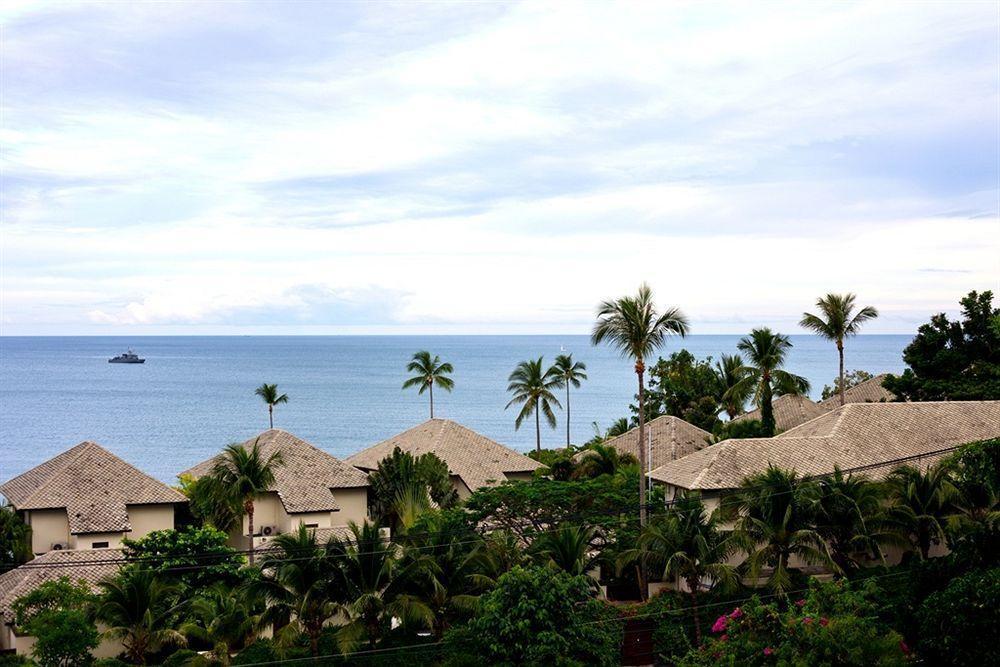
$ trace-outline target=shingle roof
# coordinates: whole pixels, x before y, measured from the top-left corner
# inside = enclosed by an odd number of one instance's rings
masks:
[[[93,442],[85,441],[1,485],[0,492],[19,510],[66,508],[71,534],[131,531],[126,505],[173,503],[182,503],[187,501],[182,494],[139,470]]]
[[[780,432],[790,429],[823,414],[827,410],[812,401],[807,396],[786,394],[772,400],[776,430]],[[753,420],[761,420],[761,412],[759,408],[734,418],[734,421]]]
[[[793,469],[804,475],[831,473],[835,465],[847,469],[925,454],[977,440],[1000,436],[1000,401],[969,401],[965,402],[864,403],[848,404],[773,438],[731,439],[713,445],[653,470],[649,475],[655,480],[688,489],[716,490],[734,488],[747,476],[763,471],[770,464]],[[890,466],[870,470],[867,475],[877,478],[889,472]],[[920,464],[926,464],[930,459],[921,459]]]
[[[340,509],[335,500],[335,489],[366,487],[369,483],[367,475],[300,438],[280,429],[270,429],[245,442],[244,446],[249,448],[256,442],[265,458],[280,450],[284,463],[275,469],[275,482],[269,490],[277,493],[286,511],[292,513],[331,511]],[[183,473],[197,478],[210,473],[218,457],[214,457],[196,465]]]
[[[505,482],[504,473],[532,472],[543,465],[468,428],[447,419],[432,419],[427,421],[349,457],[346,462],[366,470],[374,470],[383,458],[389,457],[396,446],[416,457],[431,451],[447,464],[451,473],[458,476],[470,490]]]
[[[652,460],[649,465],[654,468],[674,459],[685,456],[708,445],[711,437],[710,433],[678,417],[666,415],[655,418],[645,425],[651,442]],[[621,435],[607,440],[602,444],[613,447],[623,454],[630,454],[638,459],[638,428],[634,428]],[[586,455],[586,450],[573,457],[579,460]]]
[[[889,374],[880,374],[845,390],[845,403],[858,403],[891,402],[896,400],[896,396],[882,386],[882,382]],[[833,396],[818,403],[822,408],[833,410],[840,407],[839,394]]]
[[[74,581],[83,580],[95,590],[98,581],[115,573],[123,563],[123,553],[119,548],[105,550],[71,550],[49,551],[21,566],[0,575],[0,620],[5,623],[12,623],[11,606],[16,599],[33,590],[43,583],[65,576]]]

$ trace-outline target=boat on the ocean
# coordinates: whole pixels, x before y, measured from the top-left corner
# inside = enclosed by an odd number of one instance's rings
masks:
[[[130,349],[127,352],[109,359],[109,363],[141,364],[145,362],[145,358],[141,358]]]

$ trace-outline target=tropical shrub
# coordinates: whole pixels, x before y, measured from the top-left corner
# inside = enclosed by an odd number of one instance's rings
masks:
[[[277,651],[272,640],[264,638],[265,639],[258,639],[238,653],[232,661],[231,664],[235,666],[242,665],[273,663],[280,659]]]
[[[44,582],[30,592],[16,599],[11,606],[16,627],[24,631],[36,616],[46,612],[69,610],[85,611],[96,598],[84,580],[73,581],[68,577],[64,576],[57,579]]]
[[[0,505],[0,573],[25,562],[33,558],[31,543],[31,528],[23,522],[20,516],[11,505],[4,503]]]
[[[99,635],[95,626],[83,611],[76,609],[45,610],[35,615],[22,629],[26,634],[37,638],[31,652],[40,667],[80,667],[89,665],[94,661],[91,651],[99,645]]]
[[[988,570],[972,571],[955,579],[943,590],[929,595],[917,611],[919,627],[919,653],[931,665],[979,665],[1000,664],[1000,644],[995,639],[997,630],[1000,626],[1000,567]]]
[[[673,415],[710,432],[719,422],[718,415],[720,411],[724,389],[712,364],[712,358],[698,359],[685,348],[671,354],[668,359],[661,358],[648,369],[650,380],[645,396],[646,418],[650,420],[661,415]],[[631,404],[630,408],[635,415],[639,409]]]
[[[245,558],[227,544],[228,535],[212,527],[189,527],[181,530],[160,530],[151,532],[137,540],[123,539],[123,547],[125,558],[157,573],[161,580],[182,584],[188,593],[192,594],[217,584],[233,588],[246,578],[240,571]]]
[[[449,641],[458,651],[479,656],[483,663],[504,665],[541,664],[574,665],[578,664],[615,665],[619,663],[622,634],[622,623],[616,611],[606,604],[592,597],[592,590],[585,577],[575,576],[547,567],[515,568],[499,578],[496,589],[481,598],[478,614],[467,626],[449,633]]]
[[[400,506],[409,494],[419,493],[426,507],[431,505],[427,500],[432,500],[438,507],[449,508],[457,504],[458,496],[451,482],[447,464],[433,453],[426,453],[417,457],[396,447],[390,455],[380,461],[377,469],[370,474],[371,487],[368,494],[370,513],[381,525],[389,526],[395,534],[400,527],[402,510]]]
[[[655,624],[652,636],[654,653],[658,664],[673,664],[690,651],[694,644],[689,628],[691,626],[690,619],[689,601],[681,594],[674,591],[664,591],[652,597],[645,605],[637,608],[637,616],[653,620]]]

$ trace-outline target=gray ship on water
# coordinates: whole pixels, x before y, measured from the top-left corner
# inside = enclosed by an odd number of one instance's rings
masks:
[[[145,358],[141,358],[130,349],[126,353],[116,356],[108,360],[109,363],[138,364],[141,364],[145,362]]]

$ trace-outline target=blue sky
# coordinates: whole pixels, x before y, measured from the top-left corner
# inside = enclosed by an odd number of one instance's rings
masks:
[[[0,235],[0,323],[4,334],[165,333],[584,333],[596,303],[650,282],[663,305],[679,306],[692,318],[695,333],[736,333],[764,323],[795,334],[800,313],[827,291],[853,291],[884,314],[870,332],[910,332],[932,312],[953,311],[965,291],[1000,287],[1000,11],[995,3],[295,3],[8,3],[2,7],[2,231]]]

